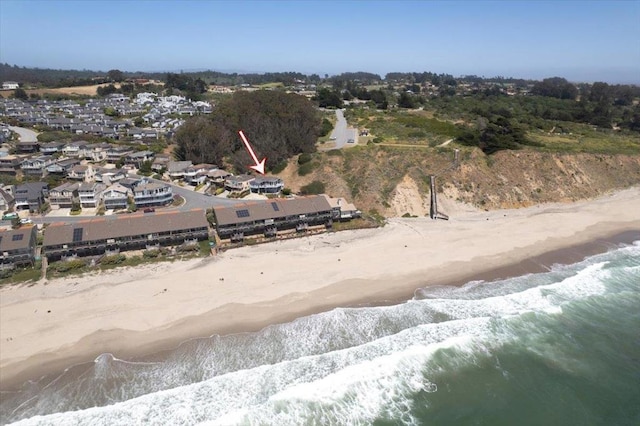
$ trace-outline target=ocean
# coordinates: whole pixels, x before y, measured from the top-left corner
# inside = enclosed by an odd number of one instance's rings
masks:
[[[0,409],[2,424],[37,425],[492,425],[640,425],[640,241],[567,265],[554,265],[544,272],[490,282],[470,282],[460,287],[432,287],[419,289],[412,300],[390,306],[341,308],[272,326],[258,332],[191,340],[165,355],[162,360],[129,362],[104,353],[92,363],[71,367],[60,375],[25,384],[19,392],[3,393]]]

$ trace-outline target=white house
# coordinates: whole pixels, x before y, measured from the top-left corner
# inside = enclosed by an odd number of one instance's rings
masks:
[[[19,83],[12,81],[5,81],[7,82],[3,82],[2,87],[3,90],[14,90],[19,88]]]

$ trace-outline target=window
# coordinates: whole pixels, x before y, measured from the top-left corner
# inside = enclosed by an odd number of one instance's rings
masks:
[[[249,212],[247,209],[243,209],[241,210],[237,210],[236,213],[237,217],[240,218],[245,218],[250,216]]]
[[[20,241],[22,240],[24,235],[22,234],[14,234],[12,237],[12,241]]]
[[[72,241],[75,242],[83,241],[82,240],[83,232],[83,228],[75,228],[73,232],[73,237]]]

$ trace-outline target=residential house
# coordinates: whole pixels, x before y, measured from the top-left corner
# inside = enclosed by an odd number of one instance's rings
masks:
[[[160,206],[170,204],[173,200],[173,195],[171,186],[168,184],[143,181],[143,182],[137,185],[133,188],[134,200],[137,208],[156,206]]]
[[[2,89],[5,90],[14,90],[19,88],[19,83],[14,81],[6,81],[2,83]]]
[[[134,128],[127,129],[127,135],[136,139],[150,138],[151,139],[158,139],[158,132],[153,129]]]
[[[223,187],[226,179],[231,176],[233,176],[232,174],[224,170],[220,169],[215,169],[217,170],[211,170],[207,173],[209,180],[215,184],[215,185],[219,187]]]
[[[169,161],[167,171],[171,180],[182,179],[187,168],[191,167],[193,165],[191,161]]]
[[[138,185],[142,183],[149,183],[148,179],[144,179],[132,178],[126,177],[126,178],[119,180],[118,183],[132,190]]]
[[[217,166],[210,164],[203,164],[205,163],[191,166],[185,169],[183,178],[188,184],[196,186],[205,182],[208,176],[208,173],[213,170],[218,170]]]
[[[101,192],[105,189],[105,185],[100,183],[92,182],[82,182],[78,188],[78,194],[81,208],[97,208],[100,203],[100,198]]]
[[[111,146],[106,152],[106,161],[110,163],[115,164],[121,161],[125,161],[123,160],[134,151],[130,148],[122,146]]]
[[[22,266],[33,265],[35,260],[35,254],[37,242],[37,226],[24,226],[17,229],[0,231],[0,268],[14,268],[17,266]]]
[[[49,143],[45,143],[41,144],[40,148],[40,152],[44,155],[51,155],[56,154],[62,151],[65,146],[65,142],[51,142]]]
[[[13,209],[15,203],[15,199],[11,192],[2,188],[0,188],[0,212],[4,212],[9,211]]]
[[[18,168],[20,168],[20,165],[23,160],[19,157],[11,155],[0,157],[0,173],[4,174],[15,175]]]
[[[39,151],[40,144],[37,142],[22,142],[22,141],[16,143],[16,152],[20,154],[27,154],[34,153]]]
[[[109,149],[111,149],[111,145],[107,143],[101,143],[97,144],[93,144],[87,145],[79,152],[79,156],[94,163],[98,163],[106,160]]]
[[[159,173],[162,171],[167,169],[168,165],[171,160],[168,154],[156,154],[152,164],[151,168],[154,172]]]
[[[111,210],[116,209],[126,209],[128,206],[129,199],[133,197],[133,192],[131,189],[124,186],[118,183],[115,183],[105,189],[102,193],[102,200],[104,204],[105,209]]]
[[[84,153],[88,143],[83,141],[72,142],[67,144],[63,147],[61,151],[64,156],[71,157],[80,158],[80,157],[84,158]]]
[[[41,177],[46,174],[46,167],[54,163],[55,163],[55,159],[49,156],[38,156],[40,157],[28,158],[23,161],[22,162],[20,167],[25,175],[37,176]]]
[[[270,176],[258,176],[248,184],[252,193],[265,194],[277,194],[281,192],[284,186],[282,179],[276,177]]]
[[[70,179],[87,182],[94,180],[94,168],[90,165],[76,165],[70,169],[67,175],[67,178]]]
[[[255,178],[255,176],[249,175],[244,174],[244,175],[231,176],[225,179],[225,189],[230,192],[237,192],[241,193],[250,190],[250,184]]]
[[[124,179],[128,176],[124,171],[120,169],[110,168],[97,168],[95,171],[94,177],[94,181],[103,183],[106,185],[111,185]]]
[[[49,165],[45,169],[47,174],[62,176],[67,176],[68,172],[75,166],[80,164],[80,160],[76,158],[69,158],[61,160]]]
[[[184,212],[167,212],[146,214],[114,215],[93,219],[79,223],[54,223],[45,229],[42,253],[51,261],[73,257],[87,256],[117,253],[121,251],[142,249],[161,246],[168,246],[184,244],[193,244],[199,241],[207,239],[209,235],[208,224],[204,210],[192,210]]]
[[[125,158],[125,163],[128,164],[135,165],[136,168],[140,168],[143,162],[152,161],[155,155],[152,151],[145,150],[147,151],[141,151],[135,152],[128,154]]]
[[[45,198],[48,194],[48,184],[44,182],[30,182],[22,184],[16,186],[14,194],[15,200],[15,210],[28,210],[33,213],[40,211],[45,202]]]
[[[52,208],[72,208],[74,201],[78,199],[78,192],[79,184],[75,183],[67,182],[54,188],[49,191],[49,202]]]

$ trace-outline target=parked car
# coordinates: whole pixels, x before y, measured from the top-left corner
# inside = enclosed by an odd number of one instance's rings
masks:
[[[20,224],[29,224],[33,223],[31,219],[29,218],[23,218],[21,219],[20,220]]]
[[[354,139],[348,139],[347,143],[355,143]]]

